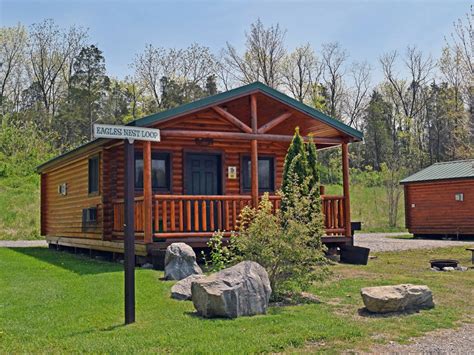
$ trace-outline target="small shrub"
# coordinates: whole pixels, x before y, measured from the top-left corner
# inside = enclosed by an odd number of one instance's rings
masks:
[[[272,299],[278,300],[285,296],[307,289],[312,281],[320,279],[326,274],[325,261],[321,248],[315,247],[321,243],[316,243],[308,225],[295,218],[289,210],[284,213],[280,211],[272,213],[272,205],[266,193],[257,208],[245,207],[241,213],[239,235],[234,238],[235,249],[238,253],[235,260],[251,260],[257,262],[265,268],[268,273],[273,292]]]
[[[216,272],[221,270],[227,267],[232,264],[236,257],[236,253],[234,244],[235,236],[232,231],[231,237],[228,245],[224,245],[223,239],[225,234],[221,231],[216,231],[210,239],[207,244],[210,250],[209,254],[209,258],[203,251],[202,254],[206,267],[209,271]]]

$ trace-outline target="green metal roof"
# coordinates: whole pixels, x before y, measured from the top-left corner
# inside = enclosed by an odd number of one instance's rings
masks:
[[[431,181],[451,179],[474,178],[474,159],[470,159],[466,160],[461,160],[457,161],[445,162],[436,163],[404,179],[399,182],[402,184],[413,182]]]
[[[246,95],[257,92],[261,92],[294,108],[308,115],[316,120],[323,122],[344,133],[354,138],[355,142],[363,140],[363,133],[335,119],[280,92],[260,82],[255,82],[228,91],[211,96],[158,113],[147,116],[133,121],[127,124],[131,126],[146,127],[155,124],[159,122],[209,107]],[[50,166],[54,163],[58,162],[65,158],[70,156],[100,145],[107,141],[107,139],[96,139],[56,157],[44,163],[36,168],[39,172]]]

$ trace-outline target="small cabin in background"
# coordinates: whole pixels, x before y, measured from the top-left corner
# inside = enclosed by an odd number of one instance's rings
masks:
[[[350,213],[348,144],[362,140],[362,133],[261,83],[257,82],[133,121],[129,126],[159,128],[161,133],[161,142],[135,142],[135,223],[136,251],[138,255],[148,256],[155,250],[162,250],[175,241],[185,242],[194,247],[204,247],[215,230],[235,231],[240,210],[247,205],[256,205],[264,192],[268,192],[275,209],[281,204],[275,192],[280,188],[285,156],[297,125],[302,136],[312,135],[318,149],[337,147],[342,150],[342,163],[344,182],[343,195],[322,195],[326,234],[323,239],[325,243],[335,245],[351,244],[352,240]],[[97,139],[49,161],[38,167],[41,178],[41,233],[51,245],[117,252],[123,252],[124,220],[124,141],[111,139]]]
[[[416,236],[432,236],[436,235],[443,236],[451,236],[474,235],[474,159],[437,163],[430,166],[400,181],[404,187],[406,228]]]

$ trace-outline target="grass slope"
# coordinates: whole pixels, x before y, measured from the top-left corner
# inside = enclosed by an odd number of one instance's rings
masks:
[[[196,316],[191,302],[176,301],[169,298],[172,282],[160,281],[163,272],[151,270],[138,270],[136,274],[137,286],[137,324],[123,327],[123,273],[120,265],[92,260],[82,257],[40,248],[22,249],[0,249],[0,353],[33,352],[191,352],[195,353],[264,352],[292,351],[303,347],[312,351],[336,352],[345,349],[363,349],[376,342],[399,340],[441,327],[452,327],[460,320],[467,320],[468,315],[473,313],[472,294],[474,287],[473,271],[464,272],[438,273],[427,270],[427,261],[433,257],[456,257],[466,264],[470,259],[463,248],[440,249],[436,251],[417,251],[381,254],[367,266],[336,265],[331,279],[315,285],[312,291],[324,300],[322,304],[285,307],[271,307],[267,315],[229,320],[216,320],[202,319]],[[357,313],[362,306],[359,294],[360,287],[402,282],[429,284],[435,294],[437,307],[433,310],[397,317],[367,317]]]
[[[385,189],[382,187],[368,187],[358,184],[352,184],[350,189],[351,207],[351,217],[352,221],[362,221],[362,232],[392,232],[405,231],[404,199],[403,194],[399,200],[398,209],[397,227],[388,227],[388,204]],[[342,194],[342,186],[336,185],[326,185],[326,194]]]
[[[25,177],[18,177],[0,178],[0,240],[27,240],[40,238],[39,231],[39,179],[37,175]]]

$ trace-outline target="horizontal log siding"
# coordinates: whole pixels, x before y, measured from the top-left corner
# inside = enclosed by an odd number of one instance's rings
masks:
[[[474,234],[474,179],[467,179],[465,180],[458,180],[405,184],[405,191],[406,226],[411,233],[420,234]],[[460,202],[455,200],[455,193],[464,193],[464,201]],[[415,203],[415,207],[411,206]]]
[[[102,238],[103,212],[102,209],[102,194],[89,196],[88,191],[88,160],[90,156],[94,156],[100,152],[98,150],[51,171],[43,173],[41,181],[42,201],[42,234],[48,236],[78,237],[99,239]],[[88,228],[87,232],[83,232],[82,225],[82,209],[91,207],[97,207],[98,211],[96,228]],[[67,195],[63,196],[58,193],[58,184],[67,183]],[[102,159],[100,158],[99,173],[101,177],[103,168]],[[103,187],[103,183],[99,179],[99,193]]]
[[[240,141],[215,141],[211,146],[203,147],[197,145],[194,139],[164,139],[158,143],[152,143],[152,151],[159,151],[171,153],[171,161],[172,173],[171,182],[172,194],[179,195],[184,194],[183,176],[184,172],[183,167],[183,157],[186,152],[221,153],[223,158],[224,189],[223,193],[226,195],[241,195],[240,185],[241,177],[241,157],[244,155],[250,155],[250,142]],[[122,199],[124,196],[124,170],[123,145],[118,145],[109,149],[110,155],[114,160],[110,175],[110,182],[113,186],[111,193],[114,199]],[[284,160],[288,146],[273,143],[263,142],[259,144],[259,156],[270,156],[274,157],[275,165],[275,185],[277,189],[281,186]],[[228,179],[227,172],[229,166],[237,166],[237,179]],[[112,237],[108,222],[106,218],[107,224],[104,238],[108,239]],[[141,142],[135,142],[136,150],[141,150],[142,146]],[[170,204],[167,204],[167,214],[171,215]],[[178,205],[175,205],[175,214],[179,215]],[[135,196],[142,196],[142,191],[137,191]],[[107,208],[113,209],[107,203]],[[240,212],[240,205],[236,211]]]

